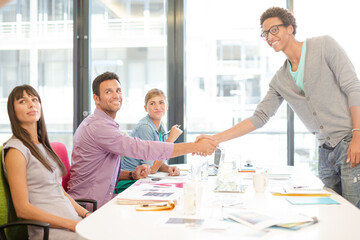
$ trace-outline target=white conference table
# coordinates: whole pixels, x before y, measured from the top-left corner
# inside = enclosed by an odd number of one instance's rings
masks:
[[[331,198],[341,203],[337,205],[293,205],[286,201],[286,196],[273,196],[269,191],[272,187],[283,184],[285,180],[269,180],[269,185],[265,193],[254,193],[251,181],[246,178],[242,179],[243,183],[249,185],[244,193],[215,193],[214,190],[216,177],[209,177],[208,181],[203,181],[203,191],[201,207],[195,215],[184,215],[183,201],[181,197],[173,211],[151,211],[147,212],[135,211],[134,205],[117,205],[116,197],[88,217],[83,220],[76,226],[76,230],[78,239],[104,240],[114,240],[118,239],[135,240],[140,239],[169,240],[202,239],[207,240],[230,239],[263,239],[286,240],[310,240],[314,239],[325,240],[345,240],[360,239],[360,210],[336,193],[332,193]],[[222,220],[222,210],[221,206],[230,202],[243,202],[240,206],[259,209],[278,209],[284,211],[303,213],[311,217],[316,216],[320,222],[296,231],[277,229],[271,229],[266,232],[253,229],[238,223]],[[200,227],[193,227],[182,224],[168,224],[164,223],[170,218],[200,218],[205,220]],[[293,173],[291,181],[300,180],[305,184],[320,180],[310,173],[303,172],[295,172],[296,168],[288,167],[287,170]],[[125,190],[120,196],[126,196]]]

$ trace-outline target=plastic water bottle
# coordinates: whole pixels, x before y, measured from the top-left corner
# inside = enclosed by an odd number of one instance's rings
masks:
[[[226,158],[222,158],[220,162],[219,170],[217,176],[217,189],[220,190],[229,191],[237,189],[238,181],[238,174],[237,165],[235,159]]]

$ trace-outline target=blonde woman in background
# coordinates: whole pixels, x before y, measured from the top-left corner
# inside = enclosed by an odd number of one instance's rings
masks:
[[[182,130],[176,125],[172,126],[170,131],[168,132],[162,121],[162,119],[165,115],[168,109],[168,105],[166,97],[163,91],[159,89],[152,89],[146,94],[145,98],[145,102],[144,109],[149,114],[139,121],[139,122],[135,127],[130,135],[141,139],[146,140],[168,142],[175,142],[178,137],[182,134]],[[124,157],[122,163],[121,168],[125,170],[132,171],[138,166],[144,164],[150,165],[150,173],[153,174],[159,171],[164,172],[168,172],[170,176],[176,176],[180,173],[178,168],[174,166],[169,166],[163,160],[146,161],[139,159]]]

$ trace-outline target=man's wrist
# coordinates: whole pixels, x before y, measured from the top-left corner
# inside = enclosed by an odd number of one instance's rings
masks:
[[[352,134],[353,138],[359,139],[360,135],[360,129],[359,128],[356,128],[352,129]]]
[[[132,175],[132,171],[129,171],[129,178],[130,180],[134,180],[133,176]]]

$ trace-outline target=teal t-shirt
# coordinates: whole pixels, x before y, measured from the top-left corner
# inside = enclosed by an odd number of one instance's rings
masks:
[[[295,82],[298,87],[303,91],[304,91],[303,81],[304,73],[305,60],[306,50],[306,41],[304,41],[302,47],[301,55],[299,65],[297,71],[295,72],[292,71],[290,67],[290,73],[294,79]]]
[[[159,136],[159,141],[162,141],[163,137],[162,139],[163,135],[161,131],[161,126],[158,130]]]

